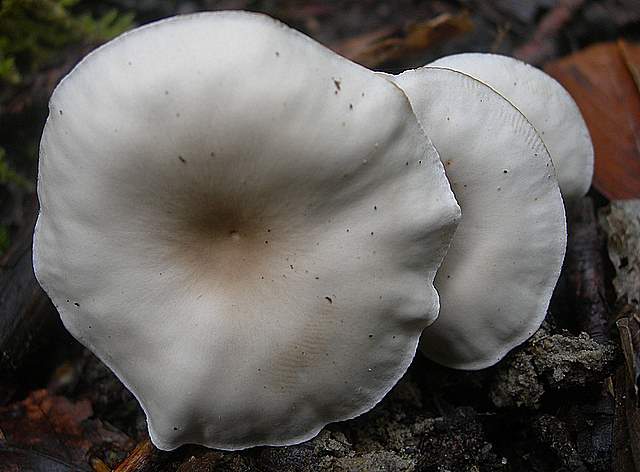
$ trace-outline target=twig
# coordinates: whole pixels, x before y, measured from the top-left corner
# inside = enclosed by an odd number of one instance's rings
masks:
[[[638,384],[640,377],[640,315],[636,313],[628,317],[622,317],[616,323],[619,331],[621,344],[625,362],[626,371],[636,397],[638,394]]]
[[[148,438],[139,443],[125,459],[115,468],[113,472],[142,472],[153,471],[152,467],[155,461],[155,457],[157,450]]]
[[[536,64],[540,64],[546,60],[550,59],[556,51],[555,40],[559,33],[571,19],[577,10],[581,8],[585,0],[560,0],[557,5],[546,14],[539,23],[531,39],[526,43],[514,51],[514,56],[526,62]]]

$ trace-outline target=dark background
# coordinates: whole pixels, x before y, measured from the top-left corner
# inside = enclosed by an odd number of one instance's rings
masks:
[[[608,204],[609,190],[604,183],[572,212],[568,258],[545,324],[538,334],[495,367],[479,372],[461,372],[439,367],[418,355],[406,376],[380,405],[357,419],[327,426],[318,438],[302,445],[283,448],[258,448],[229,454],[188,445],[172,453],[157,452],[147,440],[144,416],[133,398],[106,367],[65,332],[54,310],[34,280],[30,262],[30,237],[37,210],[35,187],[38,142],[47,112],[47,99],[56,83],[84,54],[125,29],[171,15],[206,10],[243,9],[268,13],[363,65],[393,73],[421,65],[448,53],[475,51],[509,54],[541,67],[598,43],[625,39],[630,45],[640,39],[640,2],[636,0],[582,1],[578,0],[418,1],[170,1],[166,0],[54,1],[4,1],[0,13],[0,471],[39,470],[94,470],[147,471],[155,470],[204,471],[392,470],[453,471],[632,471],[639,424],[634,402],[623,407],[621,397],[630,393],[614,320],[627,308],[618,298],[611,283],[615,270],[607,260],[605,240],[594,215]]]

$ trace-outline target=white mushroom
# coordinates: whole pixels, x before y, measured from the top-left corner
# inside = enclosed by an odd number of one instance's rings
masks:
[[[568,92],[554,79],[542,71],[514,58],[494,54],[467,53],[442,57],[429,65],[444,67],[465,73],[487,84],[514,104],[536,128],[548,149],[555,167],[560,188],[564,198],[569,203],[585,195],[589,189],[593,175],[594,157],[593,148],[588,130],[577,105]]]
[[[420,348],[429,357],[445,365],[462,369],[479,369],[495,364],[511,349],[531,336],[543,320],[562,265],[566,239],[564,207],[549,155],[535,129],[515,107],[488,86],[462,73],[440,68],[425,67],[400,74],[393,79],[407,93],[420,122],[441,156],[448,177],[462,210],[462,219],[436,279],[436,285],[441,297],[441,311],[437,321],[424,332]]]
[[[136,396],[147,414],[151,439],[161,449],[169,450],[187,442],[225,449],[239,449],[261,444],[286,445],[312,438],[326,423],[353,417],[371,409],[404,373],[414,355],[421,331],[438,315],[438,296],[432,284],[460,214],[437,154],[420,127],[404,94],[394,85],[266,16],[226,11],[171,18],[124,34],[86,57],[55,89],[41,144],[38,190],[41,208],[34,239],[34,266],[38,279],[52,299],[69,331],[103,360]]]

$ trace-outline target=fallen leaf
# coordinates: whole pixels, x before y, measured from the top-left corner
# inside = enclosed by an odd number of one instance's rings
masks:
[[[610,200],[640,198],[640,46],[620,41],[616,43],[601,43],[547,64],[544,69],[561,83],[571,94],[576,101],[585,119],[593,141],[595,153],[595,168],[593,184],[596,189]]]
[[[345,40],[333,46],[334,51],[366,67],[373,68],[382,64],[416,55],[439,43],[472,30],[473,24],[467,12],[456,14],[442,14],[430,20],[412,23],[405,27],[392,26],[388,27]]]
[[[635,83],[637,90],[640,90],[640,46],[628,43],[622,40],[617,43],[625,63]]]
[[[130,439],[122,433],[108,428],[98,419],[91,419],[93,412],[91,404],[88,400],[72,402],[64,397],[51,395],[47,390],[38,390],[31,393],[25,400],[0,408],[0,472],[7,472],[16,470],[53,471],[89,470],[90,451],[106,449],[124,451],[128,450],[132,444]]]

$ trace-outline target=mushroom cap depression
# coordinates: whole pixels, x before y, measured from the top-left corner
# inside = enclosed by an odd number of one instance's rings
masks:
[[[397,75],[394,79],[407,94],[419,120],[443,160],[446,172],[462,211],[462,219],[436,279],[436,286],[441,298],[441,310],[437,321],[422,334],[421,349],[428,357],[447,366],[463,369],[481,369],[495,364],[511,349],[530,337],[542,323],[561,268],[565,251],[566,235],[564,206],[549,154],[535,129],[514,106],[488,86],[462,73],[440,68],[424,67]]]
[[[404,94],[386,79],[350,62],[273,19],[257,14],[224,12],[175,17],[128,32],[87,56],[56,88],[41,143],[38,189],[41,209],[34,238],[34,266],[38,280],[51,297],[69,331],[102,359],[137,397],[147,415],[151,440],[163,450],[191,442],[224,449],[297,443],[315,436],[326,423],[356,416],[372,408],[404,373],[415,353],[421,331],[438,315],[439,301],[432,282],[452,236],[460,213],[434,148],[423,133]]]
[[[589,189],[593,177],[594,153],[588,129],[577,105],[568,92],[554,79],[539,69],[514,58],[500,55],[480,53],[465,53],[443,57],[428,65],[453,69],[467,74],[490,86],[516,106],[536,128],[549,151],[555,167],[560,188],[564,198],[569,203],[585,195]]]

